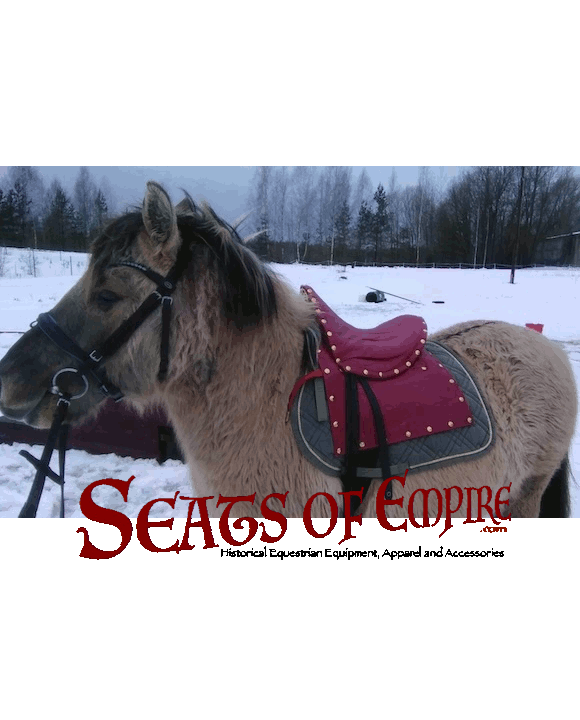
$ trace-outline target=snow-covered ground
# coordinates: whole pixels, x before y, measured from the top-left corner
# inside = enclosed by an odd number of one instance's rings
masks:
[[[403,313],[418,314],[425,317],[430,333],[464,320],[485,319],[504,320],[516,324],[543,323],[545,336],[562,344],[571,359],[577,383],[580,387],[580,320],[577,314],[580,303],[580,269],[546,268],[517,270],[515,285],[509,285],[509,270],[416,269],[412,268],[352,268],[299,265],[277,265],[273,268],[297,289],[302,284],[309,284],[346,320],[361,327],[370,327]],[[23,331],[42,312],[49,310],[77,279],[86,265],[86,257],[79,254],[39,252],[0,249],[0,331]],[[103,487],[100,499],[134,518],[145,502],[154,498],[171,497],[177,489],[184,494],[190,493],[186,466],[170,460],[162,466],[151,460],[136,460],[110,455],[93,456],[83,451],[70,450],[67,454],[66,500],[68,517],[81,517],[78,500],[83,489],[92,481],[104,478],[126,479],[135,474],[126,505],[115,491]],[[0,517],[16,517],[27,495],[35,471],[18,453],[23,447],[39,457],[42,447],[0,445]],[[58,489],[48,480],[38,513],[40,517],[58,516]],[[423,303],[419,305],[392,297],[380,305],[360,302],[370,286]],[[571,465],[575,477],[580,479],[580,428],[576,429],[571,452]],[[0,332],[0,358],[20,336]],[[573,515],[580,518],[580,490],[573,485]],[[175,516],[185,516],[187,503],[176,504]],[[164,505],[154,507],[162,515]]]

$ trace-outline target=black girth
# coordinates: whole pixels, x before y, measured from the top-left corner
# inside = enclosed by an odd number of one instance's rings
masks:
[[[347,442],[344,472],[341,477],[344,491],[352,491],[362,489],[362,497],[360,501],[356,496],[351,497],[351,511],[353,515],[358,514],[362,511],[362,507],[374,478],[358,478],[357,471],[359,452],[359,428],[360,424],[357,386],[360,384],[369,402],[372,412],[379,445],[378,454],[378,459],[384,480],[391,477],[389,454],[386,432],[382,414],[377,399],[366,378],[359,377],[349,374],[346,377],[346,422],[347,426],[346,435]],[[388,482],[384,497],[388,500],[392,499],[392,482]]]
[[[145,266],[133,261],[121,262],[110,267],[126,266],[137,269],[158,285],[130,317],[125,320],[100,346],[88,352],[84,350],[64,332],[50,313],[42,313],[30,327],[37,327],[58,347],[79,363],[78,368],[66,367],[59,370],[53,377],[51,392],[59,397],[53,416],[53,420],[42,456],[39,461],[26,451],[20,452],[37,470],[28,498],[18,517],[35,517],[46,477],[50,478],[61,486],[61,507],[60,516],[64,518],[64,469],[67,427],[64,423],[70,402],[81,397],[87,392],[89,386],[88,375],[96,382],[101,393],[117,402],[124,397],[123,393],[108,379],[102,366],[129,338],[154,311],[161,305],[162,324],[160,346],[160,360],[157,378],[161,383],[166,379],[169,361],[169,347],[172,294],[180,277],[189,261],[189,248],[183,243],[179,251],[174,265],[165,277]],[[84,389],[75,396],[59,388],[58,377],[66,373],[79,374],[84,382]],[[56,474],[49,466],[53,451],[58,443],[59,449],[60,476]]]

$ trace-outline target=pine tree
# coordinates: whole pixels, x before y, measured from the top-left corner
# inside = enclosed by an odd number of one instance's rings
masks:
[[[44,232],[45,242],[48,248],[58,250],[86,250],[86,244],[81,227],[79,227],[79,219],[71,202],[59,182],[55,180],[50,191],[52,196],[47,217],[44,222]]]
[[[376,210],[373,217],[374,260],[377,264],[379,257],[379,251],[385,242],[389,226],[388,209],[388,199],[382,183],[379,183],[377,190],[372,198],[376,204]]]
[[[350,237],[351,215],[350,208],[347,200],[344,200],[335,222],[335,240],[337,260],[347,263],[347,249],[350,243]]]
[[[94,199],[93,212],[93,221],[94,219],[92,230],[100,229],[103,226],[108,215],[108,205],[104,194],[101,189],[99,189]]]
[[[359,260],[364,262],[366,259],[366,253],[371,245],[372,239],[372,228],[373,214],[366,201],[362,200],[358,214],[356,230],[356,235],[358,256]]]
[[[16,218],[15,205],[15,195],[13,189],[6,192],[0,191],[0,241],[3,245],[12,246],[17,245],[18,233],[18,226]]]

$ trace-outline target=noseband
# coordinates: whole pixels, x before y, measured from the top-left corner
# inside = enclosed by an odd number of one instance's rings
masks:
[[[71,402],[84,396],[89,388],[88,376],[96,383],[100,392],[106,397],[118,402],[125,396],[108,378],[102,366],[131,336],[152,313],[161,305],[161,316],[162,322],[160,348],[160,360],[157,378],[161,383],[166,379],[169,362],[169,348],[172,295],[180,277],[187,266],[190,256],[189,246],[182,242],[175,263],[166,276],[161,275],[148,267],[133,261],[120,262],[110,267],[129,267],[139,270],[158,286],[129,317],[99,346],[87,352],[65,333],[50,313],[42,313],[30,326],[38,328],[59,348],[79,363],[79,367],[64,367],[57,371],[53,377],[50,392],[58,397],[52,423],[42,456],[39,460],[26,451],[19,451],[37,470],[28,498],[18,517],[36,517],[46,476],[61,486],[61,504],[60,517],[64,517],[64,467],[68,426],[63,424]],[[80,376],[84,387],[75,395],[59,387],[59,377],[72,373]],[[58,443],[60,474],[56,474],[49,466],[53,451]]]

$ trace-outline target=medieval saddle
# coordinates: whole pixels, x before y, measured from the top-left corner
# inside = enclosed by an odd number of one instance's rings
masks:
[[[359,329],[344,321],[307,285],[300,289],[315,306],[321,338],[317,351],[317,367],[300,378],[294,387],[289,400],[289,416],[296,440],[305,457],[326,474],[340,477],[346,490],[363,490],[363,500],[373,478],[385,479],[411,471],[425,470],[444,462],[451,463],[472,458],[488,449],[493,442],[493,425],[491,415],[475,382],[465,367],[451,351],[440,343],[428,341],[426,324],[422,318],[411,315],[403,315],[371,329]],[[385,498],[393,497],[389,484]]]

